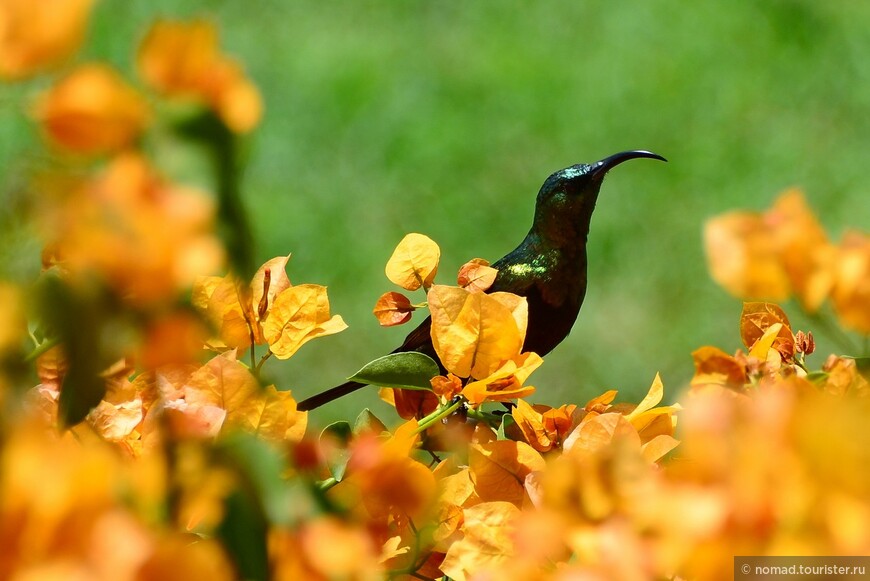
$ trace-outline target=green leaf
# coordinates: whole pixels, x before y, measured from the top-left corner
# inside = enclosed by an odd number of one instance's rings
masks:
[[[240,475],[247,488],[259,502],[263,514],[270,522],[282,525],[288,525],[299,520],[308,518],[318,510],[313,501],[302,488],[288,485],[281,475],[284,470],[285,463],[279,451],[267,442],[251,434],[240,432],[226,434],[219,442],[217,449],[222,460]]]
[[[254,497],[245,491],[235,490],[224,501],[224,517],[216,531],[218,537],[235,563],[241,578],[259,581],[265,581],[269,578],[268,553],[266,538],[267,532],[267,523]]]
[[[240,139],[230,131],[212,111],[206,110],[179,112],[174,128],[180,135],[197,145],[205,148],[204,152],[211,174],[216,176],[216,190],[218,201],[218,232],[226,246],[230,263],[237,275],[246,281],[252,277],[256,269],[254,262],[253,235],[250,223],[243,201],[240,183],[244,166],[244,162]]]
[[[350,457],[350,452],[347,447],[353,436],[353,432],[349,423],[345,421],[339,421],[331,424],[324,428],[320,435],[320,440],[328,437],[335,438],[342,447],[336,451],[331,457],[327,459],[327,465],[332,476],[338,483],[342,480],[347,468],[347,463]]]
[[[854,358],[858,372],[867,380],[870,381],[870,357],[854,357]]]
[[[432,377],[439,375],[440,369],[437,363],[430,357],[424,354],[416,352],[402,352],[387,355],[370,362],[348,379],[354,381],[381,386],[407,389],[432,390],[430,382]]]
[[[506,431],[510,426],[516,423],[512,415],[508,413],[502,415],[501,422],[496,432],[498,440],[506,440],[510,439],[507,434]]]
[[[353,433],[356,435],[362,433],[379,433],[387,431],[385,424],[378,418],[366,407],[358,416],[355,421],[353,428]]]
[[[326,436],[330,436],[338,440],[343,445],[347,445],[350,441],[353,435],[353,431],[350,425],[347,421],[337,421],[325,427],[320,434],[321,441]]]
[[[43,321],[53,335],[51,342],[62,345],[68,368],[63,378],[58,405],[58,417],[62,428],[68,428],[82,422],[91,410],[103,399],[106,390],[105,382],[99,373],[110,363],[111,355],[104,352],[101,336],[105,331],[109,321],[109,299],[100,292],[90,289],[90,295],[82,292],[77,293],[58,277],[51,275],[42,279],[37,287]]]
[[[216,448],[217,458],[237,474],[240,485],[224,499],[224,516],[215,533],[235,563],[241,579],[266,580],[269,576],[267,537],[269,522],[284,524],[289,520],[288,506],[296,508],[296,499],[291,491],[284,486],[280,476],[283,469],[283,463],[277,451],[265,442],[249,434],[238,432],[229,434],[220,440]]]

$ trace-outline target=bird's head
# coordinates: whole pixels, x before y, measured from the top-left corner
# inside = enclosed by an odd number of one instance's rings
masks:
[[[536,203],[535,224],[544,231],[540,233],[546,235],[548,231],[554,237],[574,238],[580,233],[585,237],[604,176],[613,168],[626,161],[639,158],[648,158],[666,161],[664,157],[648,151],[640,150],[632,150],[618,153],[591,164],[577,164],[558,171],[549,176],[540,189]]]

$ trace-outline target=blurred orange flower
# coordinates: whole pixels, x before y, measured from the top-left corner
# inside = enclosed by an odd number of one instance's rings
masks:
[[[45,134],[52,142],[70,151],[89,154],[115,151],[131,144],[145,127],[149,116],[148,108],[144,100],[133,88],[126,84],[117,72],[109,66],[100,64],[90,64],[78,68],[61,80],[41,96],[35,107],[35,115],[41,124]]]
[[[15,79],[26,77],[62,60],[75,50],[81,42],[94,0],[0,0],[0,78]]]
[[[167,96],[193,98],[212,108],[226,125],[235,133],[248,133],[260,122],[263,107],[260,93],[237,62],[219,51],[217,30],[214,25],[204,20],[196,20],[188,22],[159,21],[154,24],[141,44],[137,59],[138,68],[142,77],[159,92]]]
[[[802,191],[796,188],[792,188],[781,193],[774,203],[771,209],[764,213],[763,219],[772,236],[772,243],[797,298],[808,312],[815,312],[824,300],[830,284],[829,276],[826,270],[826,264],[830,261],[832,246],[826,234],[808,206]]]
[[[707,222],[704,229],[704,239],[708,262],[712,278],[732,295],[739,297],[776,300],[784,300],[789,296],[790,288],[786,272],[772,243],[771,237],[761,216],[753,213],[736,211],[712,219]]]
[[[837,259],[834,271],[833,286],[831,294],[832,303],[843,325],[870,336],[870,236],[852,230],[846,234],[838,250]]]
[[[155,174],[143,158],[134,154],[126,154],[115,159],[97,179],[73,189],[53,210],[52,217],[46,226],[54,238],[52,246],[56,252],[52,260],[68,270],[73,277],[99,276],[124,298],[136,304],[147,304],[174,298],[177,293],[190,287],[197,276],[216,270],[223,262],[223,249],[212,232],[214,204],[201,192],[167,183]]]
[[[763,213],[739,211],[727,213],[709,220],[705,225],[704,236],[709,269],[714,280],[735,296],[745,299],[784,300],[793,294],[807,313],[816,313],[827,298],[831,299],[834,308],[844,326],[866,334],[870,332],[870,240],[865,233],[849,232],[838,246],[831,243],[818,221],[808,207],[801,191],[794,188],[781,193],[770,210]]]
[[[16,348],[26,332],[27,324],[24,309],[24,294],[16,285],[0,280],[0,355]]]
[[[461,527],[462,537],[451,545],[441,566],[441,570],[452,579],[463,580],[477,577],[474,574],[484,570],[493,575],[493,570],[511,563],[515,558],[512,536],[516,528],[516,521],[520,515],[519,509],[509,502],[485,502],[465,510]],[[509,576],[485,575],[480,578],[529,578],[515,575],[520,572],[512,567]],[[524,570],[520,575],[531,573]],[[509,573],[505,570],[503,574]]]
[[[9,432],[0,451],[0,538],[4,548],[0,553],[0,579],[35,579],[175,579],[208,578],[216,581],[231,578],[232,567],[223,549],[217,542],[154,527],[130,508],[148,502],[149,495],[156,493],[160,498],[165,492],[165,474],[160,470],[148,470],[150,459],[134,464],[125,461],[108,446],[92,438],[62,437],[24,424]]]
[[[434,501],[436,484],[432,473],[425,465],[413,459],[413,452],[418,445],[420,436],[417,432],[417,422],[413,420],[400,425],[390,438],[385,440],[373,435],[363,435],[354,441],[351,448],[351,455],[347,465],[347,477],[333,490],[337,495],[347,498],[357,497],[361,504],[359,508],[365,511],[367,518],[374,522],[385,522],[398,517],[418,518],[428,510]]]

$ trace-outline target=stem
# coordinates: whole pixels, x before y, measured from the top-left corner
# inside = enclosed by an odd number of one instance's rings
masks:
[[[443,407],[439,408],[418,422],[418,427],[414,432],[418,434],[421,433],[442,419],[450,415],[465,403],[465,399],[462,397],[457,397],[448,404]]]
[[[490,412],[485,412],[480,410],[468,409],[467,412],[468,417],[480,421],[485,422],[491,425],[494,423],[498,423],[503,419],[497,415]]]
[[[266,360],[268,360],[273,354],[273,353],[270,348],[261,358],[259,362],[256,366],[255,370],[258,375],[262,367]]]
[[[853,343],[850,337],[837,325],[833,323],[829,317],[817,312],[807,316],[815,323],[819,324],[823,332],[836,344],[847,353],[859,353],[857,345]]]
[[[805,357],[802,353],[799,358],[796,354],[793,360],[795,364],[805,372],[809,374],[810,372],[805,363]]]
[[[389,578],[394,579],[402,575],[408,575],[415,578],[431,580],[417,572],[424,565],[431,555],[431,551],[421,557],[421,545],[420,532],[414,524],[413,520],[409,515],[405,514],[408,522],[408,525],[414,536],[414,544],[409,566],[404,569],[390,571]]]
[[[58,337],[53,337],[45,340],[36,347],[25,357],[24,361],[28,363],[32,362],[55,346],[59,345],[61,341]]]
[[[319,489],[324,492],[330,489],[338,484],[340,482],[336,478],[331,477],[319,482],[316,484]]]
[[[250,310],[250,302],[251,298],[246,289],[242,286],[241,282],[237,280],[235,285],[236,297],[241,308],[243,317],[249,332],[250,346],[250,368],[252,372],[256,373],[256,354],[255,350],[256,344],[256,337],[254,329],[253,314]]]

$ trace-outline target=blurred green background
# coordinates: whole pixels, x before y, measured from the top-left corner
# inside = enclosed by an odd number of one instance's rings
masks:
[[[590,233],[589,292],[574,331],[531,378],[541,403],[583,402],[607,389],[620,389],[620,400],[637,400],[659,371],[672,398],[692,375],[691,351],[705,344],[736,350],[741,304],[709,280],[700,239],[706,218],[735,208],[766,209],[780,190],[798,184],[835,240],[848,225],[866,230],[870,219],[870,3],[838,0],[710,2],[675,0],[616,2],[597,0],[542,2],[285,2],[104,0],[97,6],[89,40],[77,60],[106,59],[132,74],[133,49],[154,17],[208,16],[220,24],[224,49],[240,58],[264,95],[267,115],[250,141],[250,161],[244,183],[247,206],[256,229],[258,262],[291,251],[290,280],[328,285],[333,310],[350,324],[348,331],[309,343],[290,361],[268,363],[272,379],[301,398],[339,382],[369,360],[395,347],[411,327],[380,329],[370,311],[380,293],[393,289],[382,270],[395,245],[408,231],[428,234],[443,248],[439,282],[452,284],[458,267],[471,257],[497,258],[513,248],[529,229],[536,190],[551,171],[627,149],[646,148],[668,157],[669,165],[639,160],[617,168],[605,183]],[[40,83],[5,89],[0,112],[0,161],[7,167],[0,275],[26,277],[38,270],[37,248],[15,226],[21,201],[9,185],[21,160],[37,150],[38,139],[18,106]],[[384,409],[367,389],[315,413],[315,422],[348,417],[365,405]],[[835,348],[822,335],[821,352]],[[808,327],[797,315],[795,327]]]

